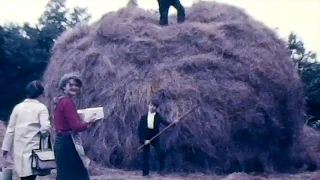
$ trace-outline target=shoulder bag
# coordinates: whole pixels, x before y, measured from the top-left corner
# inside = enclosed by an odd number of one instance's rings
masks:
[[[35,175],[40,175],[38,176],[44,175],[49,175],[52,169],[56,169],[56,163],[52,144],[50,134],[47,138],[43,137],[41,134],[40,139],[40,145],[39,149],[36,149],[32,150],[32,170],[33,170]],[[44,148],[44,142],[46,138],[48,140],[48,148]]]

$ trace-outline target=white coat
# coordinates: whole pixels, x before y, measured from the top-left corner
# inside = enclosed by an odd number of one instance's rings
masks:
[[[33,175],[31,164],[31,155],[33,149],[39,149],[40,141],[40,132],[45,132],[49,130],[50,126],[49,115],[47,107],[36,99],[25,99],[24,101],[15,106],[11,114],[9,122],[4,139],[2,147],[2,151],[8,151],[13,153],[14,163],[14,168],[17,173],[19,177],[24,177],[28,176]]]

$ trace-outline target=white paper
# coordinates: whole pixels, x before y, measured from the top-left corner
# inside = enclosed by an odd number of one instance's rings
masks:
[[[80,116],[83,120],[87,122],[91,119],[94,118],[95,120],[93,121],[96,121],[104,118],[104,112],[103,107],[97,107],[95,108],[91,108],[81,109],[77,111]]]

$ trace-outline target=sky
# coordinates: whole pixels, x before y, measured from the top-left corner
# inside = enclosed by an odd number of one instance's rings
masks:
[[[239,7],[243,9],[254,18],[262,22],[271,28],[276,29],[281,38],[287,38],[291,31],[298,33],[298,36],[304,41],[306,49],[317,52],[319,60],[320,52],[320,0],[210,0],[225,3]],[[28,22],[31,24],[35,24],[42,13],[48,0],[0,0],[0,24],[11,22],[20,23]],[[92,16],[92,21],[98,20],[101,16],[110,11],[115,11],[125,6],[128,2],[128,0],[67,0],[67,6],[70,8],[77,6],[82,7],[88,7],[88,11]],[[156,0],[138,0],[139,6],[146,9],[158,9],[158,5]],[[183,5],[187,7],[192,5],[193,2],[198,0],[180,0]],[[176,13],[175,8],[170,8],[170,13]]]

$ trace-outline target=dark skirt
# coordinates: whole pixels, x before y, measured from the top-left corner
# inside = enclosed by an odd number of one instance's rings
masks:
[[[57,134],[55,142],[54,149],[57,166],[57,180],[90,180],[90,178],[87,170],[84,166],[83,163],[80,158],[73,142],[71,135],[67,135]]]

